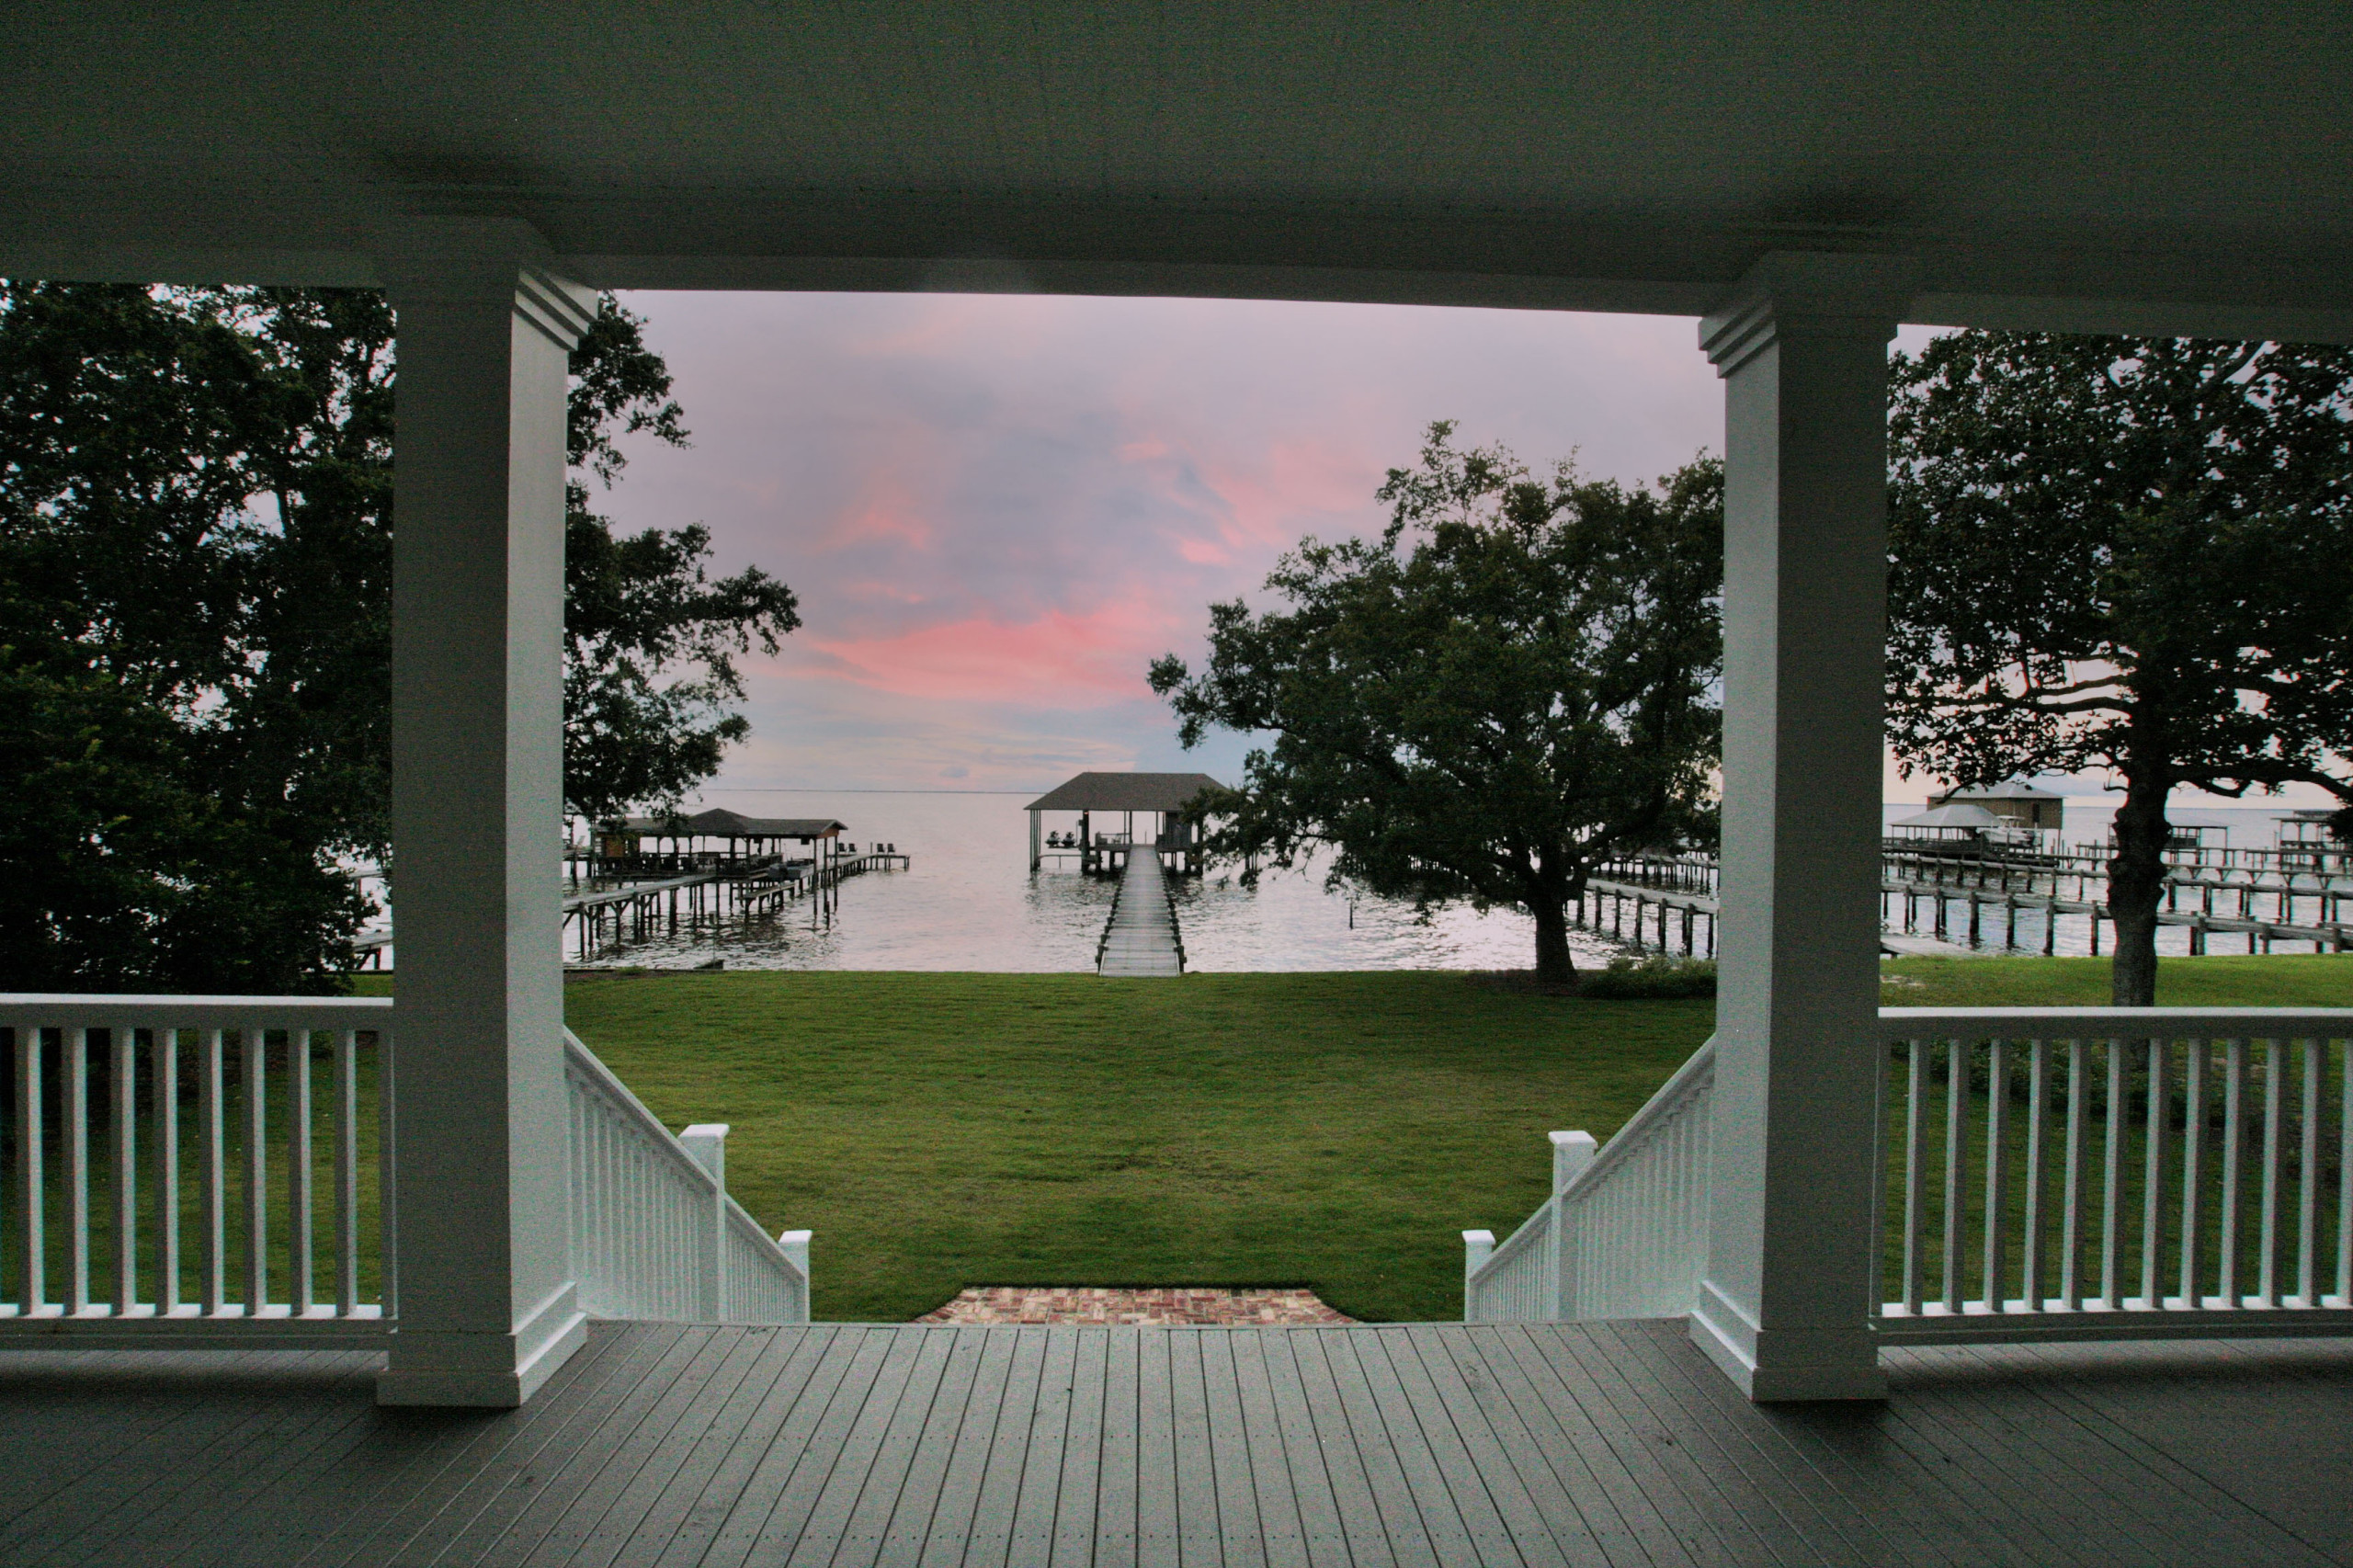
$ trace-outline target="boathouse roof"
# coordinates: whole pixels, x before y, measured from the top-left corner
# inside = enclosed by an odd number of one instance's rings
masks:
[[[665,836],[813,840],[846,832],[846,824],[835,819],[764,818],[749,817],[718,807],[688,815],[628,816],[624,822],[625,832]]]
[[[1223,789],[1222,784],[1205,773],[1082,772],[1028,805],[1027,811],[1099,811],[1181,812],[1204,790]]]
[[[1954,802],[1937,806],[1912,816],[1900,819],[1893,825],[1900,827],[1944,828],[1986,828],[2005,825],[2003,819],[1981,805],[1963,802]]]
[[[2037,789],[2022,780],[2013,779],[1988,787],[1976,789],[1952,789],[1930,797],[1933,804],[1995,800],[2010,800],[2038,801],[2059,801],[2066,799],[2063,795]]]

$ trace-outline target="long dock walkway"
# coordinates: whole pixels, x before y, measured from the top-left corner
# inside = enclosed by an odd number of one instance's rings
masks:
[[[1097,974],[1107,977],[1175,976],[1183,973],[1184,956],[1176,916],[1158,855],[1150,849],[1131,849],[1097,952]]]

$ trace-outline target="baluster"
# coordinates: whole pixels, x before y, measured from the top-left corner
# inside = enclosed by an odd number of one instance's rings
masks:
[[[1965,1153],[1963,1141],[1968,1083],[1967,1073],[1968,1046],[1961,1039],[1948,1040],[1946,1125],[1945,1133],[1941,1267],[1942,1302],[1948,1313],[1958,1314],[1962,1312],[1965,1294],[1961,1235],[1965,1206]]]
[[[2154,1037],[2147,1041],[2147,1095],[2144,1136],[2144,1187],[2142,1222],[2143,1241],[2141,1296],[2145,1308],[2157,1311],[2164,1306],[2159,1281],[2159,1256],[2163,1246],[2164,1210],[2161,1204],[2165,1168],[2165,1134],[2170,1102],[2166,1087],[2168,1042]]]
[[[335,1310],[339,1317],[352,1316],[358,1304],[358,1139],[357,1031],[346,1028],[335,1035],[333,1070],[335,1094],[335,1240],[336,1257]]]
[[[2298,1209],[2297,1297],[2304,1309],[2317,1308],[2317,1199],[2319,1184],[2319,1124],[2321,1117],[2321,1064],[2326,1042],[2314,1038],[2304,1042]]]
[[[2340,1142],[2338,1161],[2338,1210],[2336,1298],[2339,1307],[2353,1307],[2353,1038],[2342,1041],[2343,1080],[2340,1085]]]
[[[1927,1048],[1925,1040],[1907,1040],[1908,1066],[1906,1110],[1905,1188],[1903,1297],[1906,1314],[1915,1317],[1920,1314],[1923,1296],[1920,1244],[1923,1223],[1924,1176],[1921,1132]]]
[[[2269,1308],[2279,1306],[2277,1270],[2277,1256],[2279,1240],[2281,1124],[2283,1117],[2283,1043],[2278,1040],[2264,1040],[2266,1077],[2264,1098],[2264,1130],[2258,1280],[2259,1305]]]
[[[2006,1197],[2006,1093],[2008,1079],[2007,1040],[1997,1038],[1989,1044],[1989,1087],[1985,1139],[1985,1205],[1984,1221],[1983,1295],[1987,1310],[1997,1314],[2005,1310],[2006,1268],[2005,1225]]]
[[[298,1317],[308,1313],[313,1304],[313,1174],[312,1163],[312,1083],[309,1030],[298,1028],[287,1030],[289,1098],[290,1312]]]
[[[117,1316],[130,1316],[137,1301],[136,1062],[135,1029],[119,1025],[111,1030],[110,1069],[112,1096],[110,1136],[113,1165],[114,1229],[114,1312]]]
[[[87,1077],[87,1028],[75,1027],[62,1030],[65,1054],[63,1114],[67,1137],[67,1219],[69,1260],[67,1312],[75,1314],[86,1312],[90,1305],[90,1234]]]
[[[41,1070],[42,1029],[36,1021],[21,1020],[14,1028],[17,1060],[17,1225],[20,1265],[19,1312],[28,1316],[41,1314],[46,1307],[46,1263],[43,1100],[43,1075]]]
[[[177,1029],[159,1027],[152,1031],[151,1068],[153,1119],[155,1209],[156,1313],[167,1317],[176,1312],[180,1297],[180,1187],[177,1143],[176,1058]]]
[[[2085,1130],[2086,1046],[2081,1040],[2069,1041],[2069,1095],[2067,1110],[2064,1184],[2063,1193],[2062,1297],[2068,1310],[2080,1312],[2084,1303],[2082,1259],[2085,1241],[2082,1215],[2083,1158]]]
[[[398,1058],[394,1036],[389,1030],[380,1029],[369,1034],[375,1054],[374,1102],[379,1153],[378,1242],[380,1274],[378,1295],[382,1315],[390,1317],[397,1315],[397,1185],[395,1179],[395,1120],[398,1113],[397,1077]]]
[[[2125,1119],[2125,1043],[2119,1039],[2106,1041],[2109,1065],[2105,1138],[2103,1153],[2103,1192],[2101,1282],[2100,1303],[2111,1311],[2119,1306],[2119,1276],[2121,1254],[2121,1183]]]
[[[199,1083],[199,1158],[201,1245],[201,1312],[208,1316],[220,1316],[224,1311],[226,1269],[223,1074],[223,1030],[205,1029],[200,1036]]]
[[[2222,1188],[2219,1214],[2220,1290],[2222,1306],[2234,1311],[2244,1305],[2239,1290],[2240,1221],[2243,1203],[2242,1183],[2245,1060],[2245,1040],[2233,1040],[2226,1046],[2224,1097],[2225,1126],[2222,1159]]]
[[[244,1103],[244,1313],[249,1319],[260,1316],[267,1302],[267,1287],[266,1123],[266,1081],[267,1030],[250,1026],[242,1031],[241,1066]]]
[[[2185,1125],[2182,1144],[2182,1211],[2180,1250],[2180,1299],[2183,1309],[2196,1311],[2202,1303],[2202,1281],[2200,1254],[2201,1242],[2203,1158],[2207,1118],[2206,1080],[2211,1048],[2211,1041],[2200,1038],[2188,1042],[2187,1051]]]
[[[2029,1312],[2044,1311],[2046,1284],[2043,1271],[2045,1186],[2048,1064],[2048,1042],[2037,1039],[2030,1044],[2029,1096],[2022,1244],[2022,1297]]]

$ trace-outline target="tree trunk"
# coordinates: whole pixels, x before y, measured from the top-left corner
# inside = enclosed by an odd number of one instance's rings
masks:
[[[2165,811],[2171,780],[2138,778],[2128,773],[2126,799],[2115,820],[2116,848],[2109,877],[2109,909],[2116,929],[2112,975],[2112,1002],[2119,1006],[2154,1006],[2157,964],[2154,941],[2165,876],[2165,852],[2171,833]]]
[[[1530,905],[1536,930],[1536,978],[1540,982],[1574,985],[1577,977],[1568,941],[1569,926],[1563,900],[1549,897],[1537,899]]]

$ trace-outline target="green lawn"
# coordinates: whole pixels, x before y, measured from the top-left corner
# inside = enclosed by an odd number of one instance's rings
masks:
[[[821,1318],[904,1320],[976,1283],[1310,1284],[1346,1312],[1377,1319],[1459,1316],[1461,1228],[1510,1229],[1542,1199],[1549,1174],[1548,1128],[1612,1131],[1710,1030],[1708,1003],[1573,1003],[1496,990],[1455,973],[1197,976],[1172,983],[1055,976],[880,973],[728,973],[575,978],[567,990],[572,1026],[665,1119],[730,1121],[730,1187],[765,1222],[815,1230],[814,1310]]]
[[[1391,1321],[1458,1315],[1461,1228],[1511,1229],[1544,1197],[1547,1129],[1580,1126],[1605,1139],[1710,1031],[1709,1002],[1593,1003],[1502,990],[1451,972],[1192,976],[1177,982],[1105,982],[1087,976],[733,972],[576,976],[567,990],[572,1026],[667,1121],[730,1121],[730,1187],[769,1226],[814,1229],[816,1315],[835,1319],[904,1320],[972,1283],[1309,1284],[1350,1314]],[[2079,1005],[2106,1002],[2107,960],[2022,959],[1893,961],[1884,999],[1893,1006]],[[2353,957],[2200,958],[2164,965],[2162,1000],[2172,1005],[2353,1005]]]
[[[2108,1006],[2110,1002],[2110,963],[2108,958],[2007,957],[1957,959],[1902,959],[1882,963],[1882,1005],[1892,1006]],[[2160,960],[2157,1003],[2176,1006],[2353,1006],[2353,954],[2210,956]]]
[[[1091,976],[736,972],[576,975],[566,989],[573,1026],[673,1128],[701,1119],[731,1122],[730,1187],[767,1226],[816,1231],[816,1313],[832,1319],[901,1320],[934,1307],[968,1283],[1309,1284],[1352,1315],[1381,1320],[1446,1318],[1459,1313],[1461,1228],[1510,1231],[1544,1196],[1552,1127],[1610,1134],[1710,1031],[1711,1002],[1595,1002],[1535,995],[1453,972],[1189,976],[1180,981],[1102,982]],[[2108,1000],[2105,959],[1900,960],[1884,965],[1883,1002],[1905,1006],[2086,1005]],[[2353,1006],[2353,954],[2171,960],[2160,967],[2161,1000],[2173,1005]],[[287,1290],[285,1060],[274,1046],[269,1119],[273,1296]],[[331,1294],[331,1096],[324,1051],[315,1051],[319,1290]],[[243,1272],[241,1090],[231,1061],[225,1121],[233,1210],[225,1226],[232,1291]],[[93,1288],[110,1293],[111,1172],[104,1136],[92,1137]],[[198,1292],[194,1110],[183,1112],[183,1296]],[[63,1143],[50,1154],[51,1296],[65,1288]],[[375,1205],[372,1117],[364,1117],[359,1198],[370,1221]],[[387,994],[394,977],[367,974],[354,988]],[[361,1052],[362,1093],[372,1093],[373,1052]],[[1941,1125],[1941,1085],[1930,1085],[1931,1125]],[[363,1296],[374,1294],[373,1250],[363,1260]],[[142,1173],[138,1199],[152,1217],[155,1193]],[[153,1258],[142,1256],[142,1296],[153,1299]],[[1972,1126],[1983,1114],[1983,1084],[1972,1087]]]

